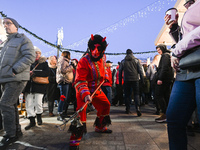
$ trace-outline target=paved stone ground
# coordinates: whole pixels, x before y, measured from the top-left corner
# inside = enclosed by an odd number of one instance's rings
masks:
[[[83,138],[80,145],[80,150],[168,150],[168,138],[167,134],[166,123],[157,123],[154,121],[157,116],[158,115],[154,115],[155,109],[152,104],[142,106],[142,116],[137,118],[136,113],[130,114],[132,115],[125,114],[125,106],[118,106],[120,107],[111,106],[111,113],[112,125],[108,127],[113,130],[113,134],[103,134],[95,133],[94,130],[93,124],[96,117],[96,111],[91,112],[88,116],[87,121],[87,128],[88,132]],[[60,124],[63,122],[57,121],[57,117],[48,117],[47,105],[45,103],[44,107],[43,120],[43,125],[34,127],[34,128],[25,132],[24,127],[29,123],[28,119],[21,118],[20,120],[21,126],[22,124],[23,137],[13,144],[9,146],[7,150],[68,150],[70,134],[67,131],[69,124],[67,124],[65,131],[60,131],[54,126]],[[188,150],[200,150],[200,134],[196,133],[194,137],[189,136],[188,139],[189,143],[188,146]],[[4,131],[0,131],[0,140],[2,137]],[[72,106],[70,106],[71,114],[73,114],[72,110]],[[131,107],[134,113],[134,106]],[[55,108],[55,112],[58,110]]]

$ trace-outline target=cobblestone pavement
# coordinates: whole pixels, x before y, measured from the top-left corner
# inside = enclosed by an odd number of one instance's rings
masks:
[[[80,150],[168,150],[168,140],[166,123],[157,123],[153,120],[158,116],[154,114],[155,110],[152,103],[141,108],[142,116],[138,118],[134,110],[134,106],[131,107],[133,114],[125,114],[125,106],[118,106],[120,107],[111,106],[111,110],[110,114],[112,121],[112,125],[108,128],[113,130],[113,134],[102,134],[94,132],[93,124],[96,117],[96,110],[90,113],[87,118],[87,134],[83,138],[80,144]],[[57,116],[53,117],[48,117],[48,111],[46,103],[44,106],[43,121],[43,125],[34,127],[34,128],[27,131],[24,130],[24,127],[29,123],[29,119],[20,118],[20,122],[22,126],[23,136],[17,141],[8,147],[7,150],[68,150],[69,144],[70,133],[66,132],[70,124],[68,123],[64,131],[60,131],[54,126],[63,123],[57,120]],[[200,134],[195,132],[195,136],[189,136],[188,139],[189,143],[188,146],[188,150],[200,150]],[[2,137],[4,131],[0,131],[0,140]],[[69,109],[71,115],[73,109],[71,105]],[[56,106],[55,111],[56,115],[57,108]]]

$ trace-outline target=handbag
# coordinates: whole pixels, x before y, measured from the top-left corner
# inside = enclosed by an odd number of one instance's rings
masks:
[[[49,84],[49,80],[48,77],[32,77],[32,81],[39,84]],[[39,63],[31,70],[34,71],[39,64]]]
[[[190,51],[189,49],[188,52],[184,54],[182,58],[180,59],[179,63],[179,67],[182,69],[191,69],[195,68],[199,66],[200,68],[200,48],[199,46],[194,48],[193,47]]]
[[[33,82],[40,84],[49,84],[49,82],[48,77],[34,77],[32,78]]]

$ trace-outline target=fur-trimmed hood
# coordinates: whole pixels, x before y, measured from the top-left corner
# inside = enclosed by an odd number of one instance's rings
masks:
[[[41,56],[38,61],[38,63],[42,63],[46,62],[47,58],[45,56]]]

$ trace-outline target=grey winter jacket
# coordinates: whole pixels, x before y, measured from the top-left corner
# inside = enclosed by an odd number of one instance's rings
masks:
[[[121,85],[122,81],[122,71],[124,71],[124,81],[139,81],[139,76],[137,75],[140,75],[141,82],[143,83],[144,81],[144,76],[143,72],[142,67],[138,59],[133,56],[133,54],[127,54],[127,56],[122,61],[119,67],[119,81]]]
[[[0,83],[4,83],[14,81],[28,81],[30,78],[30,66],[35,60],[35,53],[34,48],[32,42],[23,34],[16,33],[8,35],[8,39],[5,42],[0,45]]]

